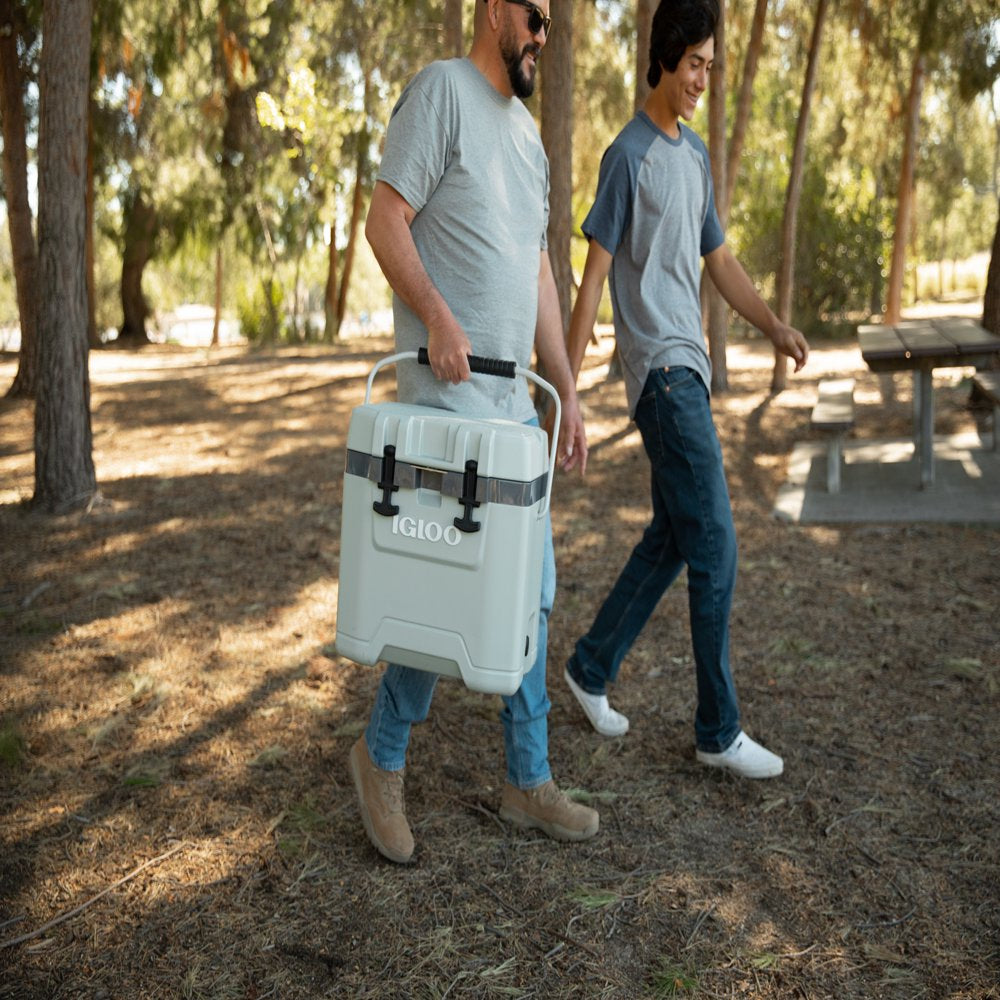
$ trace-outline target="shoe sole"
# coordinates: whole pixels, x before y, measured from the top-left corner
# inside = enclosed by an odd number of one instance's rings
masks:
[[[586,840],[596,835],[599,827],[599,819],[592,829],[572,830],[555,823],[548,823],[518,809],[501,805],[499,812],[500,818],[522,829],[539,829],[553,839],[563,842],[572,842]]]
[[[371,820],[369,812],[364,800],[360,772],[355,756],[356,745],[349,754],[349,767],[355,787],[359,805],[359,810],[366,833],[371,843],[384,857],[398,864],[406,864],[410,862],[413,854],[405,855],[388,847],[378,838]]]
[[[729,772],[736,776],[754,780],[761,780],[780,776],[783,772],[783,762],[779,763],[777,770],[770,769],[765,771],[753,772],[742,770],[727,763],[721,762],[706,758],[701,751],[696,751],[696,759],[702,764],[709,767]]]
[[[587,705],[579,696],[578,687],[567,670],[564,670],[564,678],[577,703],[596,732],[603,736],[612,738],[625,735],[629,729],[629,720],[622,715],[625,721],[624,728],[617,730],[601,728]]]

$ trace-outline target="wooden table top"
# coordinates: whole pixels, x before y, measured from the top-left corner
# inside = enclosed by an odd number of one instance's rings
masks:
[[[858,337],[863,359],[873,371],[894,371],[912,369],[985,364],[991,355],[1000,353],[1000,337],[996,337],[974,320],[961,317],[927,320],[909,320],[896,325],[865,325],[858,328]]]

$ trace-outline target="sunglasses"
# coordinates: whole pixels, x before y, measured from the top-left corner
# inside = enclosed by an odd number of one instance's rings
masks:
[[[529,11],[528,20],[528,28],[532,35],[536,35],[544,29],[546,37],[548,37],[552,22],[552,17],[544,14],[541,9],[529,0],[507,0],[507,2],[516,4],[525,8]]]

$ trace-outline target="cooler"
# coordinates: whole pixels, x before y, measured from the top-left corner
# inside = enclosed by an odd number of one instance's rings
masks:
[[[412,351],[380,360],[369,375],[364,404],[354,408],[349,425],[343,495],[336,649],[343,656],[366,665],[386,661],[459,678],[472,690],[512,695],[536,657],[543,550],[559,421],[559,399],[550,385],[526,369],[489,359],[470,359],[473,370],[505,377],[524,376],[545,388],[556,400],[556,423],[551,453],[544,430],[506,420],[465,418],[450,411],[392,402],[371,404],[372,379],[383,366],[419,357]]]

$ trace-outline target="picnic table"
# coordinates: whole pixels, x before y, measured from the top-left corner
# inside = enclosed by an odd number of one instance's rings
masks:
[[[934,481],[933,432],[934,428],[933,373],[935,368],[968,366],[985,367],[992,357],[1000,355],[1000,340],[975,321],[964,317],[948,317],[939,319],[910,320],[894,325],[864,325],[859,327],[858,336],[863,360],[874,373],[912,371],[914,375],[914,432],[915,452],[919,463],[921,488],[931,487]]]

